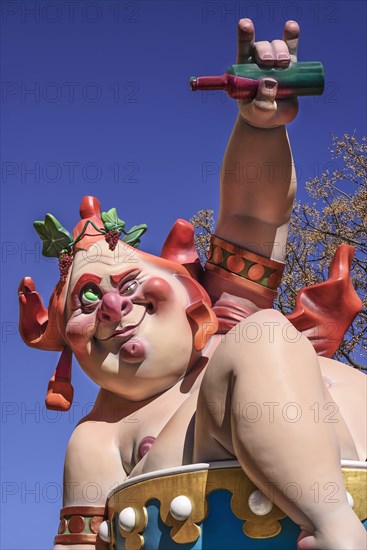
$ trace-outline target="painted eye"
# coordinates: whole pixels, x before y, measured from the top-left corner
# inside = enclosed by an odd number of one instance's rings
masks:
[[[91,286],[93,287],[86,287],[81,293],[81,303],[85,305],[93,304],[101,299],[102,295],[101,291],[95,286]]]
[[[133,293],[137,288],[138,286],[138,282],[136,281],[128,281],[130,282],[125,283],[120,290],[120,294],[124,295],[128,295]]]

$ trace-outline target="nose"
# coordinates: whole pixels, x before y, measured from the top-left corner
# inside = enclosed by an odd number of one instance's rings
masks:
[[[108,292],[103,296],[98,312],[98,317],[100,321],[105,322],[118,322],[126,315],[131,311],[133,306],[131,300],[127,297],[123,297],[116,293],[112,292]]]

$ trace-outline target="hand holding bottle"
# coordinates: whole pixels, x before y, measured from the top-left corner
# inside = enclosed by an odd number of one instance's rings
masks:
[[[263,41],[255,42],[255,30],[251,19],[241,19],[238,24],[238,45],[237,64],[255,63],[262,67],[273,68],[287,68],[291,62],[297,62],[297,50],[300,31],[299,26],[295,21],[287,21],[284,28],[283,40]],[[238,100],[240,113],[244,120],[254,126],[264,128],[275,127],[287,124],[296,117],[298,110],[298,101],[296,97],[292,97],[285,99],[276,99],[278,85],[275,79],[267,77],[260,80],[256,97],[252,100]]]
[[[263,41],[255,43],[255,31],[251,19],[240,19],[238,26],[238,45],[237,64],[231,66],[223,76],[191,77],[190,82],[192,91],[209,89],[224,90],[233,98],[239,100],[240,113],[244,120],[253,126],[263,128],[273,128],[287,124],[295,118],[298,110],[297,97],[301,95],[321,95],[324,87],[324,73],[322,64],[318,62],[297,63],[297,49],[300,29],[296,21],[287,21],[284,28],[283,40]]]

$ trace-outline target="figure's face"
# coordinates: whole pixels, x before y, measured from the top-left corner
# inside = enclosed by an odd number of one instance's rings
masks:
[[[66,304],[66,336],[70,346],[82,368],[98,385],[128,399],[143,400],[169,388],[184,376],[192,356],[193,340],[191,328],[185,312],[188,301],[186,290],[173,274],[146,260],[120,242],[114,252],[110,251],[106,242],[101,241],[86,252],[81,251],[76,254],[73,264]]]

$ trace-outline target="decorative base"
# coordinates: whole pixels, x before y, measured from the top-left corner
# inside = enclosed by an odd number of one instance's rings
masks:
[[[106,523],[110,533],[110,548],[114,550],[204,550],[223,550],[229,548],[233,550],[295,550],[300,529],[248,479],[236,461],[224,461],[210,464],[197,464],[145,474],[128,481],[111,493],[107,501],[108,519]],[[342,470],[350,504],[362,522],[367,519],[367,463],[342,461]]]

